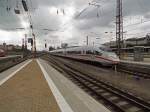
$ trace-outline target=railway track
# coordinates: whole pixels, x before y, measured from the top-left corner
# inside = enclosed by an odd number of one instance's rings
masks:
[[[84,73],[70,66],[59,61],[59,62],[51,57],[49,57],[48,61],[50,61],[55,68],[62,72],[61,70],[62,70],[66,73],[68,78],[70,79],[78,85],[92,96],[98,101],[102,103],[108,107],[109,107],[109,109],[115,112],[150,112],[150,103],[147,102],[139,98],[134,96],[134,95],[127,93],[126,92],[114,87],[111,85],[102,81],[97,79],[97,78],[91,76],[90,74]]]
[[[121,64],[122,65],[118,65],[117,68],[117,72],[126,73],[126,75],[134,76],[138,78],[142,78],[147,79],[149,80],[150,78],[150,70],[147,66],[147,68],[140,69],[140,67],[136,68],[134,68],[130,65],[131,66],[127,65],[125,66]],[[73,60],[84,63],[96,66],[97,67],[98,66],[103,68],[104,69],[108,69],[108,67],[105,67],[103,66],[99,63],[93,63],[86,61],[77,60],[69,58],[67,59]],[[114,67],[111,69],[115,71],[115,67]],[[62,57],[62,58],[66,59],[63,57]],[[138,68],[138,72],[137,70]]]
[[[31,54],[23,58],[19,57],[21,56],[13,57],[12,57],[0,59],[0,73],[4,72],[6,70],[19,64],[33,57],[32,56]],[[37,58],[41,57],[42,56],[46,54],[44,53],[38,53],[40,54],[36,54]]]
[[[120,72],[127,73],[128,75],[135,76],[138,78],[150,79],[150,74],[145,73],[141,72],[137,72],[135,71],[122,68],[118,68],[117,71]]]
[[[14,61],[15,60],[12,60],[5,62],[1,64],[0,65],[0,73],[1,73],[6,70],[12,67],[17,65],[18,64],[22,63],[23,61],[28,60],[26,58],[24,59],[18,59]]]
[[[139,68],[141,67],[133,67],[130,65],[126,66],[128,65],[124,66],[126,65],[118,65],[117,67],[117,71],[120,72],[126,73],[126,74],[139,77],[139,78],[150,79],[150,69],[147,67]]]

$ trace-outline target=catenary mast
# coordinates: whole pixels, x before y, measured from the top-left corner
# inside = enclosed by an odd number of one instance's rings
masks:
[[[121,51],[122,46],[123,48],[123,22],[122,7],[122,0],[117,0],[116,15],[116,43],[117,53],[120,57]]]

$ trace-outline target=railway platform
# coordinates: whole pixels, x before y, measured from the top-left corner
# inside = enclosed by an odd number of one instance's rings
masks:
[[[99,103],[86,93],[83,91],[60,73],[53,68],[43,60],[39,59],[35,59],[33,60],[28,60],[13,67],[5,71],[0,74],[0,112],[110,112],[108,109]]]
[[[127,64],[131,64],[143,66],[150,66],[150,61],[142,61],[136,62],[138,61],[125,60],[121,60],[121,63]]]

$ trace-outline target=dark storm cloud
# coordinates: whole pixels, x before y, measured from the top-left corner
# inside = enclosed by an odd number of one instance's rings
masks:
[[[74,17],[73,15],[72,20],[68,20],[65,24],[68,24],[64,27],[70,28],[72,24],[73,25],[72,36],[73,34],[72,40],[76,40],[74,38],[78,40],[81,36],[85,36],[81,33],[84,32],[91,32],[89,31],[98,32],[103,32],[107,29],[108,30],[112,30],[112,27],[115,31],[115,22],[116,4],[116,0],[95,0],[101,6],[98,10],[98,8],[93,6],[90,6],[87,4],[93,0],[26,0],[28,1],[28,5],[32,15],[33,24],[35,33],[41,38],[59,38],[57,37],[49,37],[51,36],[45,37],[49,34],[50,35],[55,35],[59,34],[61,30],[63,30],[62,22],[65,17],[66,16],[68,16],[66,8],[69,7],[73,7],[75,12]],[[0,29],[6,30],[11,30],[11,28],[15,28],[22,27],[21,21],[19,17],[20,15],[16,15],[14,12],[14,8],[16,8],[16,0],[7,0],[10,1],[4,0],[0,0]],[[123,0],[123,15],[125,18],[131,16],[142,16],[146,19],[150,19],[150,0]],[[60,12],[61,9],[65,9],[65,11],[66,15],[64,16],[59,16],[59,14],[57,14],[57,8]],[[19,6],[20,10],[21,8],[21,15],[25,15],[20,1]],[[80,16],[76,18],[76,16],[85,8],[87,8]],[[7,6],[10,6],[11,10],[10,12],[6,10]],[[140,28],[140,30],[145,29],[149,26],[145,25],[147,26]],[[51,14],[50,12],[50,8],[55,8]],[[58,31],[48,31],[42,29],[56,30]],[[26,17],[24,21],[28,21]],[[67,23],[70,21],[71,25]],[[66,28],[65,31],[67,30]]]
[[[15,30],[15,28],[20,27],[21,23],[20,25],[20,21],[19,17],[16,16],[13,11],[14,11],[15,3],[10,2],[10,3],[5,0],[1,0],[0,3],[0,29],[9,30]],[[10,8],[10,10],[7,10],[7,8]]]
[[[59,28],[59,24],[60,24],[59,18],[57,14],[54,15],[50,14],[50,13],[48,8],[50,7],[42,7],[34,13],[33,14],[32,18],[34,23],[35,28],[44,29],[54,30],[58,28]]]
[[[110,23],[114,22],[115,18],[115,12],[116,4],[116,0],[103,0],[102,2],[99,0],[96,1],[102,6],[98,9],[93,6],[88,6],[88,3],[90,2],[83,0],[78,0],[74,1],[68,0],[32,0],[31,3],[28,0],[29,8],[31,9],[35,11],[36,12],[32,12],[36,15],[35,17],[33,13],[33,18],[35,22],[35,27],[42,26],[46,27],[53,26],[49,28],[52,28],[59,27],[59,21],[57,18],[57,16],[52,15],[51,18],[48,14],[48,12],[46,8],[44,7],[48,7],[55,6],[55,7],[66,6],[69,4],[74,4],[77,9],[83,9],[80,7],[84,6],[87,6],[88,8],[80,17],[75,20],[77,20],[76,24],[77,28],[82,29],[91,28],[99,26],[101,27],[106,26],[110,26]],[[126,0],[124,1],[123,2],[123,14],[124,16],[135,15],[143,15],[150,11],[149,5],[150,7],[150,1],[148,0]],[[17,18],[14,14],[10,17],[14,16],[15,19],[11,21],[7,22],[11,25],[9,26],[16,26],[20,25],[20,24]],[[3,20],[4,20],[9,17],[2,16],[5,18],[1,18],[1,23],[3,22],[5,24],[4,26],[8,27]],[[14,3],[10,3],[15,7],[15,2]],[[146,18],[150,16],[149,15],[145,15]],[[53,21],[56,20],[55,23],[54,25],[53,23],[55,22],[50,22]],[[99,18],[97,17],[97,13],[99,14]],[[1,24],[1,28],[3,28],[3,25]],[[3,2],[3,6],[5,5]],[[82,22],[79,21],[83,20],[82,21]],[[82,24],[77,24],[80,23]],[[37,23],[39,24],[36,24]]]
[[[150,11],[150,6],[149,8],[150,4],[150,1],[148,0],[123,0],[123,10],[124,16],[131,15],[145,15],[146,13]]]
[[[90,8],[90,10],[86,10],[88,11],[82,15],[78,18],[77,19],[76,23],[78,23],[78,20],[80,24],[77,24],[77,27],[81,29],[88,29],[86,28],[90,29],[88,28],[99,27],[97,26],[102,27],[104,27],[109,26],[107,27],[112,27],[110,23],[112,22],[116,22],[113,20],[115,20],[114,16],[115,17],[114,7],[111,7],[114,5],[109,6],[111,5],[107,6],[107,8],[103,8],[103,7],[99,9],[98,9],[95,7]],[[98,17],[97,15],[98,13]]]
[[[106,26],[109,27],[111,26],[112,28],[112,23],[115,23],[116,6],[116,0],[108,0],[112,2],[109,3],[101,4],[100,13],[99,21],[96,20],[99,20],[95,18],[97,18],[97,10],[98,10],[95,6],[95,8],[88,6],[89,8],[82,14],[76,19],[78,24],[76,25],[78,28],[83,30],[84,28],[87,29],[99,26],[100,27]],[[140,16],[144,16],[145,18],[149,18],[150,16],[150,14],[147,12],[150,12],[150,7],[149,9],[150,3],[150,1],[148,0],[123,0],[123,15],[124,17],[133,16],[139,15]],[[79,21],[81,22],[78,22]]]
[[[150,13],[149,13],[144,16],[146,19],[150,19]]]
[[[70,3],[71,5],[73,1],[71,0],[32,0],[30,3],[30,0],[28,0],[28,3],[32,5],[29,6],[35,9],[37,9],[41,7],[49,7],[54,6],[59,8],[60,7],[65,7],[69,5]]]

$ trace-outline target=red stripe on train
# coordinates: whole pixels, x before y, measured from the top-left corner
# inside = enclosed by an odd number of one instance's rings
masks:
[[[100,58],[105,60],[110,61],[114,63],[120,63],[118,61],[114,61],[110,59],[99,56],[95,56],[96,58]]]
[[[114,61],[110,59],[99,56],[95,55],[97,56],[94,57],[99,58],[109,61],[110,61],[116,64],[120,62],[118,61]],[[77,55],[80,56],[88,56],[90,55],[82,54]]]

